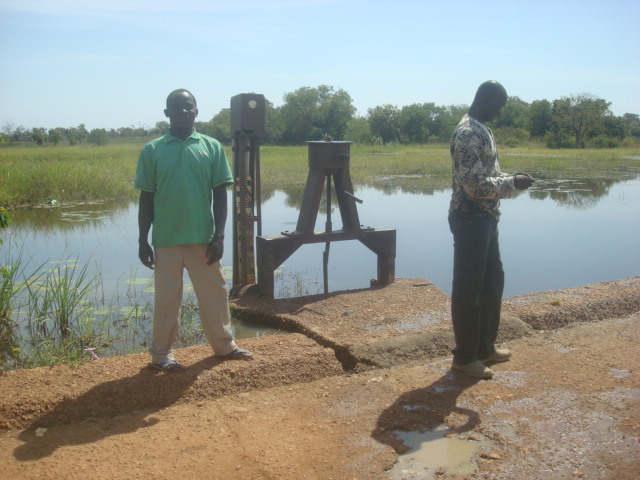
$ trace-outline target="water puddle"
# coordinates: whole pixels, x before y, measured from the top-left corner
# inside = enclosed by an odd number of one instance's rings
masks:
[[[610,375],[616,378],[624,378],[628,377],[631,373],[629,370],[623,369],[611,369],[609,372]]]
[[[563,353],[569,353],[570,351],[571,350],[567,347],[560,345],[555,344],[554,346],[558,352]]]
[[[446,428],[440,427],[423,433],[418,431],[408,432],[399,431],[395,433],[404,444],[409,447],[408,451],[400,455],[396,464],[388,473],[388,477],[392,480],[434,480],[444,472],[459,475],[470,475],[476,470],[475,455],[479,447],[487,445],[488,441],[476,441],[449,436],[452,432]]]

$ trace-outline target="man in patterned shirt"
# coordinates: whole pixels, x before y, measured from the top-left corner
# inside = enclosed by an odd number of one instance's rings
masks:
[[[498,238],[499,204],[500,198],[509,198],[514,189],[526,189],[532,185],[533,179],[527,174],[508,175],[500,172],[497,149],[493,133],[485,123],[497,117],[507,100],[507,93],[502,85],[494,81],[487,81],[478,88],[473,103],[456,128],[452,138],[450,149],[452,160],[452,194],[449,212],[449,225],[454,237],[454,267],[451,308],[452,320],[456,345],[453,351],[452,368],[463,372],[473,377],[487,379],[493,377],[493,371],[486,364],[508,361],[511,356],[510,350],[495,347],[500,318],[501,303],[504,283],[504,273],[500,256]]]

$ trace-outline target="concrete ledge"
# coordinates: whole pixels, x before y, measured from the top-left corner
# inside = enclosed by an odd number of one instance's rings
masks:
[[[323,345],[332,348],[346,369],[358,371],[370,368],[380,368],[449,354],[454,344],[450,319],[450,300],[446,293],[425,278],[403,278],[388,286],[287,299],[266,300],[248,291],[234,302],[237,316],[303,334]],[[504,299],[498,342],[502,342],[529,334],[534,329],[557,328],[575,322],[594,321],[626,315],[640,310],[640,276],[615,281],[524,295]]]
[[[243,295],[233,303],[236,316],[288,330],[302,333],[320,344],[331,348],[347,370],[359,370],[374,367],[382,367],[442,354],[450,348],[449,296],[432,282],[422,278],[403,278],[388,286],[287,299],[267,300],[252,294]]]

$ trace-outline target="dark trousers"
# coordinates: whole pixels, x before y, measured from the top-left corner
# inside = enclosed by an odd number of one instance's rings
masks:
[[[449,215],[449,225],[454,237],[454,268],[451,301],[451,314],[456,345],[453,350],[454,362],[458,364],[467,364],[490,355],[496,350],[494,345],[499,327],[501,303],[504,284],[504,272],[499,250],[498,233],[498,221],[491,215],[478,216],[464,215],[457,210]]]

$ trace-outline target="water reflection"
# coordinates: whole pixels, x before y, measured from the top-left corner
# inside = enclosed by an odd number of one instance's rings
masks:
[[[542,200],[549,198],[561,206],[564,206],[581,209],[586,209],[594,207],[600,199],[607,196],[612,186],[620,182],[612,179],[555,179],[549,180],[541,179],[537,181],[528,193],[534,199]]]
[[[36,230],[40,232],[61,232],[75,230],[91,231],[117,216],[126,214],[130,207],[130,202],[113,202],[95,201],[85,203],[44,205],[35,207],[15,209],[11,211],[11,224],[12,228]]]
[[[640,256],[636,244],[640,234],[640,222],[630,220],[640,218],[640,177],[637,171],[617,179],[588,178],[554,179],[538,175],[539,180],[530,191],[520,192],[502,203],[501,244],[507,279],[505,296],[629,277],[640,273]],[[11,235],[3,235],[6,243],[0,247],[0,263],[5,264],[19,251],[35,265],[75,258],[101,276],[103,302],[121,310],[133,298],[149,300],[152,294],[144,291],[152,280],[152,272],[141,265],[137,257],[137,206],[135,202],[89,203],[11,210]],[[360,222],[367,226],[394,228],[397,232],[396,277],[426,277],[445,291],[450,292],[452,260],[452,241],[446,220],[450,191],[443,178],[405,177],[398,179],[389,177],[384,185],[356,185],[355,194],[365,202],[357,205]],[[332,242],[329,263],[329,291],[367,287],[376,273],[376,256],[360,242]],[[282,265],[276,277],[276,296],[281,297],[323,292],[322,258],[323,244],[303,246]],[[290,230],[297,220],[304,187],[262,188],[262,231],[264,235]],[[230,282],[232,227],[229,221],[223,262]],[[326,207],[322,204],[315,229],[324,229]],[[339,208],[334,203],[333,228],[340,228]],[[255,335],[254,330],[239,333],[246,336]]]

